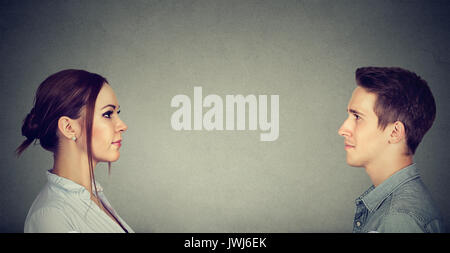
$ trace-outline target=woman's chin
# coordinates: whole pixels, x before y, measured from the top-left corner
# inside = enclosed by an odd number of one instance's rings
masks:
[[[112,155],[108,157],[106,157],[102,159],[99,160],[102,162],[115,162],[120,158],[120,154],[118,151],[117,154]]]
[[[120,153],[118,153],[116,157],[112,158],[109,162],[116,162],[120,157]]]

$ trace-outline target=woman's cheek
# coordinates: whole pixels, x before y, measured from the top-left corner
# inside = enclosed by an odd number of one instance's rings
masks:
[[[103,126],[100,124],[94,124],[92,134],[92,143],[94,150],[103,150],[108,148],[107,143],[108,145],[108,141],[109,141],[107,137],[108,133],[108,129]]]

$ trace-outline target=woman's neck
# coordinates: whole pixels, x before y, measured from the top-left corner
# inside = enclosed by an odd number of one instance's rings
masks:
[[[92,194],[91,179],[89,165],[87,155],[86,153],[81,153],[78,149],[70,148],[61,148],[54,155],[54,164],[52,172],[57,175],[68,179],[84,187]],[[93,160],[93,167],[94,169],[97,163]]]

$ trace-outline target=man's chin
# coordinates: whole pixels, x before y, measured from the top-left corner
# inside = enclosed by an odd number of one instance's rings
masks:
[[[347,156],[347,164],[352,167],[364,167],[362,163],[354,160],[355,159],[349,159]]]

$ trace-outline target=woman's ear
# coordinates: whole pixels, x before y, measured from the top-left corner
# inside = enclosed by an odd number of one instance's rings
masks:
[[[80,134],[81,127],[78,121],[70,118],[66,116],[63,116],[59,118],[58,123],[58,131],[62,137],[69,139],[79,138]]]

